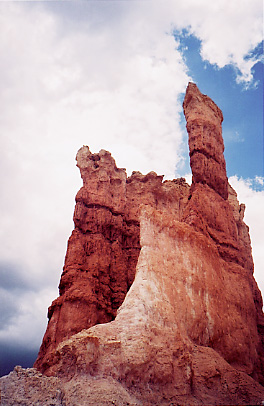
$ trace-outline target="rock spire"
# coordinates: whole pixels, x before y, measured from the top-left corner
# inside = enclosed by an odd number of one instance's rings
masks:
[[[222,129],[221,125],[223,120],[223,116],[221,111],[215,103],[207,96],[202,94],[194,83],[189,83],[184,100],[183,105],[184,112],[187,123],[186,127],[189,135],[189,145],[190,165],[192,170],[193,180],[193,184],[205,184],[214,190],[225,200],[228,198],[228,182],[226,172],[226,166],[224,156],[224,145],[222,135]]]

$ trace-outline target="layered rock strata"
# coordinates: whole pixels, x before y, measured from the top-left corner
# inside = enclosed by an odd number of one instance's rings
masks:
[[[220,110],[209,97],[202,95],[196,85],[189,83],[183,105],[189,137],[190,159],[193,176],[192,187],[188,186],[183,179],[163,182],[162,177],[152,172],[145,176],[136,171],[128,179],[124,169],[118,169],[111,155],[104,150],[92,155],[88,147],[81,148],[76,157],[83,181],[83,186],[77,195],[74,217],[75,228],[69,240],[64,270],[60,282],[60,295],[49,308],[49,324],[35,365],[39,371],[60,380],[49,383],[59,385],[64,405],[83,404],[98,404],[169,405],[260,404],[264,399],[263,374],[263,325],[262,298],[253,276],[253,265],[248,227],[243,222],[244,206],[238,203],[236,193],[227,183],[221,125],[223,117]],[[17,380],[16,375],[6,380],[3,393]],[[28,375],[37,373],[29,371]]]

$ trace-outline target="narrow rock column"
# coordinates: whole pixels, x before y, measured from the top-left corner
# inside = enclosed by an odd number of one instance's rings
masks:
[[[222,198],[227,199],[228,195],[228,182],[226,174],[226,166],[224,156],[224,145],[222,135],[222,129],[221,124],[223,120],[223,116],[221,111],[215,103],[207,96],[202,94],[194,83],[189,83],[183,104],[183,108],[187,123],[186,127],[189,135],[189,144],[190,164],[193,176],[193,183],[199,183],[206,184],[217,192]]]
[[[234,216],[233,210],[228,200],[228,192],[229,188],[224,157],[224,147],[221,124],[223,120],[223,116],[221,111],[215,103],[207,96],[202,94],[195,84],[189,82],[183,104],[184,113],[186,118],[186,127],[189,135],[190,163],[193,175],[193,180],[190,192],[189,201],[185,209],[184,220],[185,222],[212,239],[216,244],[220,255],[227,261],[237,263],[244,266],[245,262],[245,251],[240,249],[238,225]],[[252,268],[252,260],[247,267]]]
[[[197,231],[201,232],[214,242],[221,258],[224,262],[229,275],[239,275],[240,281],[246,279],[252,293],[255,307],[252,320],[257,320],[258,337],[255,346],[258,353],[257,357],[251,355],[254,363],[254,372],[251,374],[263,384],[264,356],[264,321],[262,309],[262,300],[261,295],[253,276],[254,269],[249,231],[243,220],[245,205],[238,203],[236,193],[228,183],[224,154],[224,146],[221,126],[223,119],[222,112],[214,102],[207,96],[202,94],[194,83],[189,83],[183,103],[183,108],[187,123],[186,127],[189,135],[190,163],[193,175],[188,204],[186,206],[183,221],[190,225]],[[236,307],[242,307],[238,300]],[[252,326],[250,333],[254,330]],[[244,317],[246,318],[247,308]]]

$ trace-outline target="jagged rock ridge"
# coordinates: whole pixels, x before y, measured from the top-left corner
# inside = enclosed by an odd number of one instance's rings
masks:
[[[48,376],[56,376],[60,385],[62,404],[73,405],[73,388],[79,388],[76,404],[103,404],[125,404],[148,405],[195,404],[259,404],[264,398],[263,377],[263,326],[262,299],[253,276],[253,265],[248,227],[243,222],[244,205],[239,205],[235,192],[228,184],[223,153],[224,149],[221,126],[223,118],[220,110],[210,98],[201,94],[196,85],[189,83],[183,105],[189,136],[190,159],[194,182],[190,188],[183,179],[163,182],[163,178],[152,172],[145,176],[135,171],[128,179],[124,169],[117,168],[111,155],[104,150],[92,155],[88,147],[81,148],[76,156],[83,180],[83,186],[77,195],[74,217],[75,228],[69,240],[64,269],[60,284],[60,295],[49,308],[49,322],[35,367]],[[4,381],[5,394],[18,378],[14,374]],[[108,402],[99,388],[99,381],[110,397]]]

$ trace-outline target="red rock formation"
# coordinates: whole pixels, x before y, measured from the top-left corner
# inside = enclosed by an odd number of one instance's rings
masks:
[[[83,186],[77,195],[74,217],[75,229],[70,237],[60,287],[60,297],[54,301],[49,310],[49,323],[35,366],[42,372],[75,382],[79,375],[121,383],[127,394],[135,397],[135,404],[259,404],[264,398],[263,380],[264,376],[264,327],[261,296],[253,276],[253,265],[248,227],[243,223],[244,205],[239,205],[235,192],[228,184],[223,153],[224,149],[221,128],[222,114],[218,107],[193,84],[188,85],[184,102],[184,110],[187,122],[193,183],[190,188],[182,179],[162,182],[162,177],[152,172],[145,176],[136,171],[127,179],[124,170],[117,168],[111,155],[105,151],[92,155],[87,147],[81,148],[76,157],[83,181]]]
[[[223,116],[221,111],[217,106],[208,96],[201,94],[199,90],[195,84],[189,82],[183,104],[183,108],[187,123],[187,130],[189,134],[189,145],[190,161],[193,177],[193,183],[197,183],[206,184],[226,200],[228,196],[228,182],[226,174],[226,167],[223,153],[224,149],[222,134],[221,124],[223,120]]]
[[[59,285],[60,296],[53,302],[48,311],[49,322],[35,366],[43,373],[54,361],[54,351],[59,343],[82,330],[97,324],[109,322],[115,318],[117,310],[122,303],[134,279],[140,249],[139,234],[139,216],[142,205],[148,205],[160,209],[165,208],[170,211],[172,216],[179,219],[187,202],[189,191],[189,187],[183,179],[162,182],[163,176],[158,176],[154,171],[144,176],[139,172],[135,172],[127,179],[125,170],[117,168],[114,160],[109,152],[102,150],[97,154],[92,154],[86,145],[78,151],[76,158],[83,181],[83,186],[76,195],[76,204],[74,214],[75,229],[69,239],[64,268]]]
[[[49,322],[35,366],[43,371],[49,365],[51,353],[60,342],[83,329],[88,328],[98,323],[108,322],[114,319],[117,310],[123,301],[127,292],[133,281],[140,247],[139,242],[139,223],[135,221],[129,221],[124,215],[126,200],[126,174],[124,169],[118,169],[110,153],[103,150],[98,154],[91,154],[88,147],[84,147],[77,153],[77,165],[80,169],[83,180],[83,186],[77,194],[74,216],[75,228],[69,240],[64,267],[59,286],[60,295],[50,306],[48,313]]]

